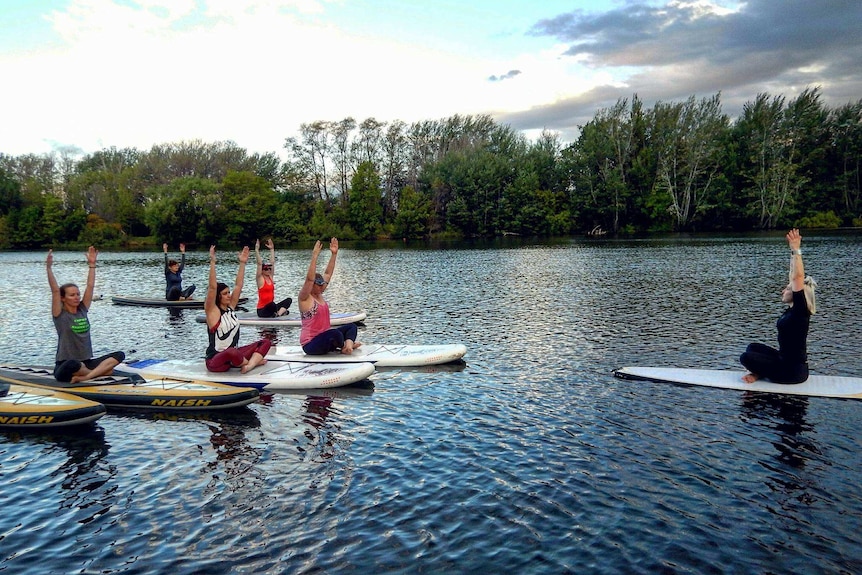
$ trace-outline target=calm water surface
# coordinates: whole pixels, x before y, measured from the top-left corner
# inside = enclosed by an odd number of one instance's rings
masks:
[[[368,310],[360,338],[369,342],[461,342],[469,346],[466,365],[410,370],[379,370],[368,383],[318,395],[273,394],[238,412],[191,416],[110,412],[88,431],[70,435],[0,433],[0,573],[705,573],[859,573],[862,569],[862,492],[859,488],[861,401],[765,395],[616,380],[611,370],[633,364],[736,369],[739,352],[752,340],[774,343],[780,291],[787,280],[788,251],[781,235],[519,243],[427,249],[342,249],[328,296],[334,311]],[[130,358],[202,356],[206,329],[188,312],[113,306],[109,295],[163,295],[161,253],[101,253],[96,292],[106,297],[91,309],[95,352],[122,348]],[[813,372],[862,376],[860,316],[862,233],[804,236],[805,268],[819,280],[819,312],[812,321],[809,349]],[[0,259],[3,308],[0,317],[0,361],[50,365],[56,343],[42,253],[2,253]],[[277,251],[277,296],[296,294],[308,260],[310,249]],[[60,252],[55,256],[58,280],[85,283],[84,253]],[[205,287],[207,258],[203,252],[189,255],[184,281]],[[265,335],[281,343],[296,344],[298,331],[243,329],[243,342]],[[236,252],[221,252],[219,277],[230,284],[236,272]],[[246,278],[246,295],[255,296],[252,272]]]

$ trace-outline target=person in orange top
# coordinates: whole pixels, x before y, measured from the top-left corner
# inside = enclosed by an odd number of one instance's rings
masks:
[[[288,313],[293,298],[288,297],[275,304],[274,300],[275,294],[274,278],[273,280],[275,256],[273,241],[269,237],[266,241],[266,246],[270,252],[269,262],[263,262],[260,252],[260,241],[256,239],[255,250],[257,263],[256,272],[256,281],[258,292],[257,315],[262,318],[269,318],[282,316]]]

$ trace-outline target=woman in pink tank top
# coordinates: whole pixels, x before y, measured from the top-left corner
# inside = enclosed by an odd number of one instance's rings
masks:
[[[300,339],[304,352],[309,355],[323,355],[332,351],[339,351],[344,354],[350,354],[362,344],[357,341],[357,325],[352,323],[332,328],[330,321],[329,307],[323,295],[333,275],[338,249],[338,239],[333,237],[330,241],[331,256],[323,275],[316,272],[318,257],[323,244],[318,240],[315,244],[307,273],[298,297],[302,325]]]

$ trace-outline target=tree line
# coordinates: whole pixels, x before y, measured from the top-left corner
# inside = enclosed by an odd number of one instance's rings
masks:
[[[275,153],[253,154],[231,142],[191,141],[153,146],[149,151],[109,148],[82,157],[68,150],[42,155],[0,155],[0,248],[33,248],[70,244],[131,245],[138,243],[245,244],[268,234],[288,242],[335,236],[346,239],[461,237],[491,237],[510,234],[542,236],[608,232],[742,230],[862,225],[862,100],[831,109],[822,102],[820,88],[811,88],[792,99],[760,93],[733,122],[722,110],[720,96],[645,106],[637,95],[600,110],[580,130],[576,141],[564,146],[557,135],[546,131],[533,141],[486,115],[452,117],[412,123],[346,119],[301,124],[298,136],[285,139],[285,160]]]

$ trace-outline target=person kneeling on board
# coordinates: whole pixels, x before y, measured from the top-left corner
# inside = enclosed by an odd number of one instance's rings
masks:
[[[265,357],[271,347],[270,339],[262,339],[239,348],[240,325],[234,311],[240,298],[247,261],[249,257],[249,249],[246,245],[239,255],[239,267],[233,291],[229,290],[227,285],[217,281],[215,268],[216,264],[215,245],[210,247],[210,265],[208,289],[204,305],[209,341],[209,345],[206,352],[206,367],[211,372],[226,372],[232,367],[240,368],[243,374],[258,366],[266,363]]]
[[[743,378],[744,382],[751,383],[765,377],[774,383],[787,384],[802,383],[808,379],[809,373],[807,358],[807,339],[810,318],[816,311],[815,289],[816,283],[811,277],[805,275],[801,252],[801,236],[798,229],[794,228],[785,235],[791,251],[790,262],[789,282],[782,292],[782,301],[790,305],[777,321],[779,349],[760,343],[750,343],[740,358],[740,362],[749,372]]]
[[[82,298],[78,286],[73,283],[59,285],[52,270],[53,260],[53,252],[49,250],[46,261],[48,281],[52,294],[52,315],[58,338],[54,376],[57,381],[76,383],[111,374],[114,368],[126,358],[122,351],[113,352],[93,359],[88,310],[93,298],[96,265],[98,252],[91,245],[86,253],[89,269],[86,287]]]

